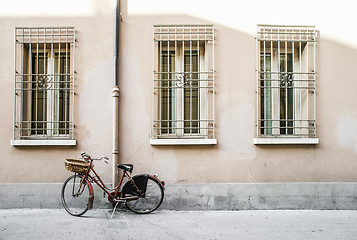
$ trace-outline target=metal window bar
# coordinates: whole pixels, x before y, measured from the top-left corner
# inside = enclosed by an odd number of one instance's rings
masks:
[[[153,65],[153,80],[154,84],[153,91],[153,121],[152,138],[214,138],[214,29],[213,25],[155,25],[153,29],[153,50],[154,54]]]
[[[14,139],[74,139],[74,85],[75,73],[74,69],[75,31],[74,27],[53,27],[51,28],[15,28],[15,89],[14,130]]]
[[[316,42],[317,34],[314,26],[294,26],[272,25],[258,25],[257,34],[257,132],[257,137],[316,137]]]

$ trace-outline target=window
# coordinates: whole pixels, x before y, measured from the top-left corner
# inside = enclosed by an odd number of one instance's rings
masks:
[[[16,28],[15,32],[16,46],[15,53],[16,57],[15,76],[15,111],[14,134],[14,140],[50,140],[73,139],[73,107],[74,65],[75,33],[74,28]]]
[[[193,139],[214,139],[214,58],[213,54],[214,46],[214,29],[212,25],[160,25],[154,27],[154,102],[152,139],[191,139],[190,144]],[[207,141],[207,143],[212,143],[212,141]]]
[[[316,70],[315,65],[316,59],[315,55],[316,47],[316,31],[314,27],[310,26],[278,26],[258,25],[257,46],[258,69],[257,76],[258,109],[257,120],[257,138],[273,138],[316,138]]]

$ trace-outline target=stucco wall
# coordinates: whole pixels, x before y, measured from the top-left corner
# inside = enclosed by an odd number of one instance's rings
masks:
[[[120,57],[121,61],[120,100],[121,152],[120,159],[124,162],[132,162],[138,170],[156,172],[170,183],[240,182],[303,182],[356,181],[357,160],[356,135],[357,112],[355,104],[357,90],[356,75],[352,72],[357,63],[357,48],[331,39],[322,34],[318,25],[319,37],[317,43],[317,133],[320,143],[316,145],[254,145],[256,114],[256,49],[255,35],[211,21],[187,15],[157,15],[129,15],[124,16],[121,26],[122,37]],[[214,146],[150,146],[149,141],[152,115],[152,75],[153,47],[152,30],[154,24],[214,24],[216,32],[215,50],[216,90],[215,100],[216,118],[216,134],[219,143]]]
[[[0,149],[1,155],[0,166],[0,183],[23,183],[32,182],[36,183],[57,182],[63,182],[66,177],[71,174],[64,169],[64,159],[78,157],[83,150],[98,157],[102,155],[110,156],[112,147],[112,133],[111,129],[112,115],[112,104],[111,95],[113,79],[113,39],[114,11],[111,5],[84,15],[71,13],[63,16],[42,16],[40,12],[38,16],[30,16],[24,13],[19,16],[0,16],[0,29],[1,33],[0,44],[1,53],[0,62],[0,87],[3,91],[0,95],[1,109],[1,126]],[[14,42],[15,27],[61,27],[70,26],[76,29],[75,74],[75,100],[74,104],[75,110],[75,123],[74,134],[78,145],[74,147],[42,147],[38,146],[20,147],[11,146],[10,142],[13,137],[14,97],[14,59],[15,55]],[[112,176],[111,166],[103,163],[96,163],[96,168],[103,173],[104,181],[111,182]]]
[[[268,182],[348,182],[357,180],[357,111],[355,106],[357,91],[357,76],[354,72],[357,65],[357,46],[330,37],[325,32],[329,23],[315,26],[319,32],[317,44],[317,135],[320,141],[318,145],[273,145],[262,146],[254,145],[256,114],[256,51],[255,32],[257,23],[291,24],[283,14],[281,20],[258,17],[253,9],[246,9],[248,18],[246,26],[241,20],[242,29],[217,21],[217,17],[203,18],[186,14],[169,13],[165,14],[126,14],[126,1],[123,1],[120,34],[120,156],[120,163],[134,163],[134,173],[145,172],[156,173],[168,183],[205,183],[238,182],[245,183]],[[0,16],[0,47],[2,54],[0,58],[1,118],[0,150],[1,154],[0,183],[31,183],[62,182],[70,174],[64,168],[63,158],[78,156],[84,150],[96,156],[105,155],[110,156],[112,149],[112,108],[111,91],[113,79],[113,6],[106,1],[104,5],[88,0],[86,4],[95,10],[84,14],[62,16],[36,15]],[[153,48],[152,29],[154,24],[199,24],[213,24],[216,30],[215,53],[216,86],[215,100],[216,132],[218,144],[213,146],[151,146],[149,141],[152,122],[152,85]],[[14,27],[74,26],[76,30],[75,131],[76,147],[14,147],[9,144],[13,134],[14,82]],[[103,175],[106,182],[111,182],[112,164],[96,163],[96,169]],[[314,24],[323,22],[319,17],[323,10],[318,11],[300,24]],[[335,30],[336,36],[354,36],[354,29],[347,28]],[[230,4],[216,10],[213,4],[205,10],[224,12],[224,7],[231,10]],[[264,7],[267,13],[274,12],[274,4]],[[342,25],[347,20],[342,17],[334,19]],[[227,21],[236,21],[237,16],[228,11],[232,16]]]

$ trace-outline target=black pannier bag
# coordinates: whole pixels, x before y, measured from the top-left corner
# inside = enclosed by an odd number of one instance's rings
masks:
[[[149,175],[147,174],[140,174],[133,177],[132,178],[136,186],[136,187],[133,185],[131,181],[128,181],[124,186],[122,190],[123,195],[128,194],[139,196],[141,196],[141,194],[139,193],[141,192],[142,194],[145,194],[147,186],[147,183]],[[140,192],[138,190],[136,189],[138,188],[140,190]]]

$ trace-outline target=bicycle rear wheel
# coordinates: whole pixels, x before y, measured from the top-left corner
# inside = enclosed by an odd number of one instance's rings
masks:
[[[64,207],[66,211],[70,214],[74,216],[80,216],[84,214],[88,209],[88,205],[90,194],[89,186],[85,180],[81,175],[76,174],[69,177],[64,183],[62,187],[61,196],[61,200]],[[82,179],[84,180],[82,183]]]
[[[163,200],[164,196],[164,191],[162,186],[158,181],[158,180],[150,176],[149,175],[147,185],[146,192],[143,197],[139,197],[139,198],[135,200],[127,201],[125,204],[128,209],[136,213],[141,214],[147,214],[152,212],[156,210],[161,204]],[[125,197],[129,197],[131,195],[126,193]]]

